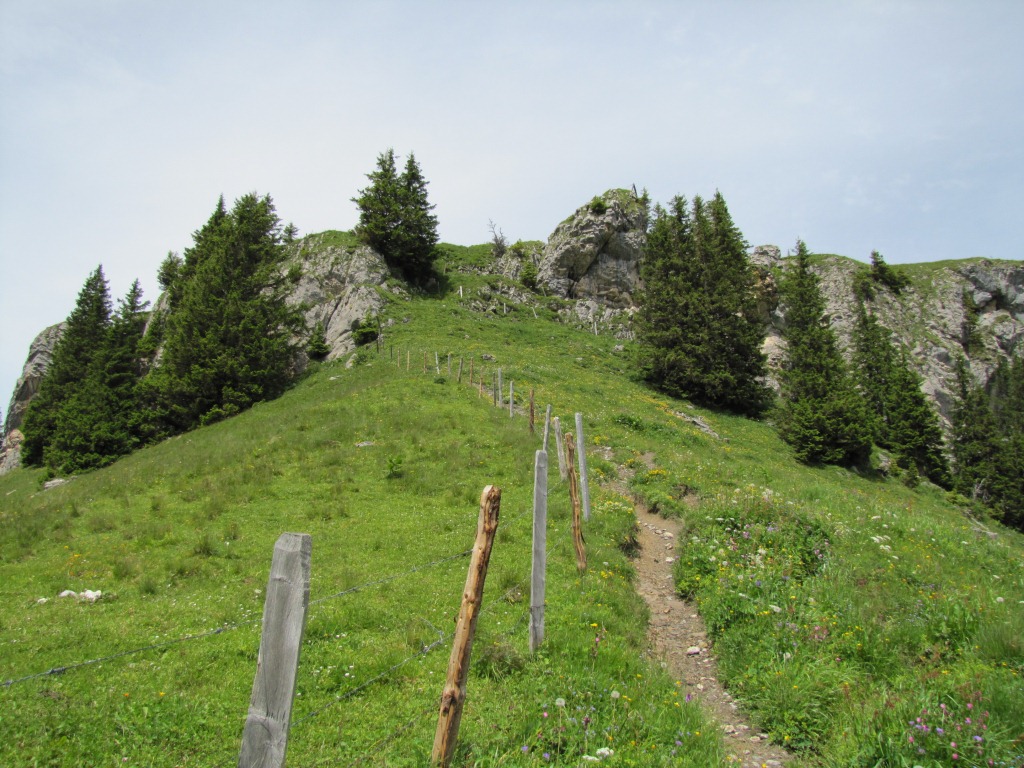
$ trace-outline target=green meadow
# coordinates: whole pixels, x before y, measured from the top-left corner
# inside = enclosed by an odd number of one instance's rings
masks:
[[[14,766],[235,765],[255,671],[264,596],[274,541],[283,532],[306,532],[314,538],[311,596],[288,750],[289,765],[426,766],[483,487],[502,488],[501,517],[489,571],[456,758],[457,766],[580,765],[603,749],[607,766],[726,765],[716,726],[646,652],[646,607],[634,591],[635,523],[631,500],[611,490],[615,479],[663,515],[683,518],[686,532],[676,574],[680,591],[694,599],[710,629],[725,683],[761,729],[792,749],[796,764],[877,766],[1020,765],[1024,757],[1024,540],[992,520],[975,520],[940,489],[796,463],[769,424],[709,411],[653,393],[632,379],[629,343],[556,322],[557,300],[480,311],[479,291],[500,289],[500,279],[453,271],[480,254],[449,246],[442,295],[391,301],[385,313],[383,346],[362,347],[349,368],[341,361],[317,367],[284,396],[223,422],[181,435],[45,492],[40,471],[19,470],[0,479],[0,682],[0,745],[0,764]],[[584,414],[593,514],[585,529],[589,569],[578,575],[569,530],[570,504],[551,448],[546,637],[538,654],[529,654],[527,633],[534,459],[548,402],[570,432],[575,411]],[[470,360],[475,379],[514,381],[518,411],[514,418],[469,384]],[[56,596],[64,589],[103,591],[95,604]],[[531,390],[537,405],[537,431],[531,434],[526,413]]]

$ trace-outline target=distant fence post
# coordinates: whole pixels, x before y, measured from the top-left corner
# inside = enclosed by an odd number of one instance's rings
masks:
[[[452,354],[449,352],[447,356],[447,375],[450,379],[452,372]]]
[[[554,417],[555,438],[559,467],[560,478],[564,483],[567,479],[567,473],[565,451],[562,434],[560,421],[560,417]]]
[[[463,365],[464,359],[460,355],[459,364],[457,381],[460,385],[462,381],[463,369]]]
[[[590,506],[589,487],[587,469],[585,443],[582,414],[577,412],[575,415],[577,447],[580,476],[580,483],[583,511],[583,519],[588,522],[590,518]]]
[[[238,768],[279,768],[284,766],[300,650],[309,601],[312,537],[307,534],[283,533],[275,545],[267,591],[256,674],[248,713],[244,727]]]
[[[436,375],[440,376],[439,354],[435,350],[435,367]]]
[[[533,527],[529,641],[531,653],[535,653],[542,643],[544,634],[544,613],[546,570],[546,529],[547,507],[547,477],[548,461],[546,451],[538,450],[535,455],[534,514]]]
[[[477,534],[455,632],[444,691],[441,700],[439,718],[430,762],[445,768],[449,765],[456,745],[466,692],[472,644],[481,605],[490,554],[499,520],[501,489],[489,485],[482,491]]]
[[[572,503],[572,533],[577,562],[578,572],[583,573],[586,569],[586,556],[582,533],[580,502],[579,491],[577,481],[577,474],[573,464],[574,453],[573,438],[571,433],[566,433],[565,438],[565,447],[567,459],[570,498]]]

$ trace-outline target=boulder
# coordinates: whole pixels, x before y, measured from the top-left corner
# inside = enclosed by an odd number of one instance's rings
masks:
[[[647,210],[645,204],[631,191],[619,189],[608,191],[577,209],[575,213],[556,227],[545,246],[538,272],[538,283],[555,295],[565,298],[597,301],[610,308],[619,309],[634,306],[633,296],[640,284],[639,266],[646,235]]]

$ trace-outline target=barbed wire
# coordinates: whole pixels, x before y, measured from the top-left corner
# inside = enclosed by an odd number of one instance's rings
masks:
[[[450,637],[435,627],[425,619],[421,619],[438,633],[438,639],[432,643],[424,646],[418,651],[395,664],[359,685],[341,694],[335,696],[333,700],[321,708],[292,721],[290,727],[295,727],[322,714],[340,702],[350,698],[354,696],[416,658],[427,655],[434,649],[445,643]]]
[[[148,651],[167,647],[195,640],[208,638],[229,631],[261,622],[261,618],[220,627],[209,631],[185,636],[162,642],[119,652],[106,656],[54,667],[46,671],[30,674],[17,678],[9,679],[0,683],[1,687],[9,687],[16,684],[43,677],[58,675],[84,667],[105,662]]]

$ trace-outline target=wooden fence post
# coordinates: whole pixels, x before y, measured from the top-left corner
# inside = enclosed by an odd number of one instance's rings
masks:
[[[560,421],[560,417],[554,417],[554,422],[556,447],[559,465],[560,480],[564,482],[567,480],[567,473],[565,451],[562,434]]]
[[[470,369],[470,385],[472,386],[474,382],[474,360],[475,359],[471,358]]]
[[[580,502],[576,471],[573,465],[574,453],[572,433],[565,433],[565,444],[569,478],[569,488],[572,505],[572,533],[577,562],[578,571],[582,574],[586,569],[586,556],[582,532]]]
[[[552,414],[552,405],[548,403],[546,410],[545,423],[543,437],[543,449],[546,453],[548,451],[550,430]]]
[[[447,672],[447,679],[441,700],[439,718],[430,762],[446,768],[450,763],[455,747],[465,699],[472,644],[481,605],[490,554],[499,520],[501,489],[489,485],[482,491],[476,541],[472,554]]]
[[[249,709],[244,727],[238,768],[278,768],[284,766],[300,649],[309,601],[312,537],[307,534],[283,533],[275,544],[266,597],[257,667]]]
[[[536,451],[535,458],[534,509],[532,551],[531,592],[529,635],[530,652],[535,653],[542,643],[544,634],[544,613],[546,574],[546,529],[547,507],[547,474],[548,462],[546,450]]]
[[[452,354],[449,352],[447,356],[447,377],[450,378],[452,369]]]
[[[577,432],[577,447],[580,477],[580,483],[583,511],[583,517],[585,521],[590,521],[590,506],[589,487],[587,469],[585,444],[582,414],[577,412],[575,415],[575,420]]]
[[[457,381],[460,385],[462,381],[463,369],[463,364],[464,360],[460,355]]]
[[[440,376],[439,354],[435,350],[435,364],[436,376]]]

